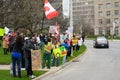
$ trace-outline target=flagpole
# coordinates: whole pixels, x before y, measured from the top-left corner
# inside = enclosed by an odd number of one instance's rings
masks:
[[[41,26],[42,24],[41,29],[41,34],[43,29],[44,24],[45,14],[43,13],[42,23]]]

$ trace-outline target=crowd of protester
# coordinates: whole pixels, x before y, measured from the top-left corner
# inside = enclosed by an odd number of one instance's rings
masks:
[[[13,76],[16,77],[16,76],[21,77],[21,61],[22,55],[25,62],[25,69],[27,73],[27,77],[28,76],[32,78],[36,76],[33,75],[32,67],[31,54],[31,49],[36,50],[41,49],[39,50],[44,50],[43,56],[42,59],[42,69],[46,68],[50,69],[52,65],[53,66],[57,66],[56,67],[60,65],[60,59],[62,56],[62,64],[64,64],[65,63],[67,58],[73,55],[73,51],[79,51],[80,47],[83,43],[83,41],[82,37],[78,37],[74,34],[71,36],[68,34],[64,32],[63,33],[58,35],[59,34],[53,33],[55,34],[36,34],[36,33],[30,36],[24,35],[26,34],[17,33],[5,34],[2,38],[2,46],[4,51],[4,55],[7,55],[9,51],[11,53],[12,63],[13,72]],[[17,65],[18,70],[16,73],[16,63]]]

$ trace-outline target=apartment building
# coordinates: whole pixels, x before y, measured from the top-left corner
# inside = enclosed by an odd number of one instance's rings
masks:
[[[72,6],[73,8],[73,23],[74,27],[78,28],[78,29],[82,29],[78,27],[82,27],[81,26],[85,27],[84,23],[85,25],[86,23],[86,26],[90,24],[89,28],[90,27],[93,27],[94,21],[94,0],[72,0],[73,4]]]
[[[112,35],[114,34],[119,36],[120,34],[120,0],[73,0],[73,20],[74,24],[78,21],[87,21],[87,23],[91,24],[91,25],[94,29],[94,34],[97,35],[102,35],[100,34],[108,35]]]
[[[108,35],[114,35],[114,34],[118,36],[120,35],[120,0],[94,0],[94,5],[95,5],[94,9],[95,13],[94,11],[95,19],[95,25],[94,27],[95,31],[95,35],[103,34]]]

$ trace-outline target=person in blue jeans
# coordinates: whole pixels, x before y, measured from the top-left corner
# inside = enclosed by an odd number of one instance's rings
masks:
[[[23,42],[22,37],[18,35],[17,37],[16,35],[16,39],[12,45],[13,45],[12,56],[12,64],[13,72],[13,76],[16,77],[17,76],[16,73],[18,73],[18,77],[21,77],[21,58],[22,52]],[[16,72],[16,65],[17,63],[17,67],[18,71],[17,69],[18,72]]]
[[[67,40],[65,39],[63,43],[62,42],[61,46],[64,46],[67,52],[69,49],[69,45],[67,44]],[[66,54],[63,58],[63,63],[62,61],[63,65],[66,61]]]
[[[36,46],[34,45],[35,41],[32,37],[30,39],[26,39],[24,43],[23,50],[24,55],[23,56],[25,60],[25,68],[27,73],[27,77],[28,75],[30,78],[34,78],[36,76],[33,75],[32,66],[31,53],[31,49],[34,50],[36,50]]]

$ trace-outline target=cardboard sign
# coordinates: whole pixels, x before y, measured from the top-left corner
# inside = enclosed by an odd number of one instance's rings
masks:
[[[42,67],[42,63],[41,65],[42,60],[41,57],[40,50],[31,50],[31,56],[32,64],[32,68],[33,72],[35,70],[41,69]]]

